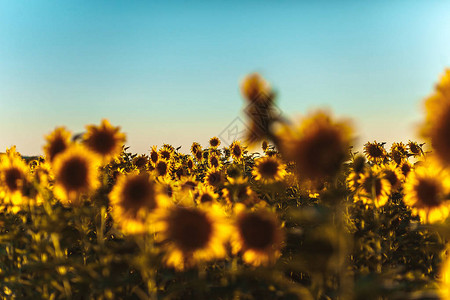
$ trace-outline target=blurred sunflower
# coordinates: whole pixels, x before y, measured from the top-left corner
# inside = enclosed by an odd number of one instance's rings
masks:
[[[396,191],[400,189],[402,182],[405,178],[400,168],[396,165],[394,163],[390,162],[390,163],[384,165],[381,169],[382,177],[388,180],[391,186],[392,191]]]
[[[377,208],[385,205],[389,199],[390,194],[391,190],[391,186],[390,181],[383,176],[381,168],[375,165],[364,173],[361,176],[358,181],[358,187],[357,194],[354,200],[361,200],[364,204],[373,203]]]
[[[246,178],[245,179],[241,177],[235,178],[229,178],[227,183],[226,183],[225,187],[222,191],[224,198],[230,205],[234,203],[243,203],[249,206],[253,204],[258,202],[257,195],[252,191]]]
[[[229,148],[231,153],[232,158],[236,161],[240,161],[243,157],[243,149],[239,141],[234,141],[230,146]]]
[[[378,164],[383,162],[387,156],[387,153],[384,147],[384,143],[379,143],[375,141],[373,143],[369,142],[367,142],[364,146],[364,147],[363,151],[369,161],[373,163]]]
[[[267,210],[262,208],[252,211],[248,210],[241,204],[237,204],[235,208],[236,214],[233,233],[231,242],[233,254],[242,253],[243,262],[256,266],[263,265],[267,265],[276,261],[280,255],[284,240],[284,233],[279,224],[276,214]]]
[[[241,91],[244,98],[251,102],[261,101],[261,98],[267,98],[267,96],[271,94],[271,88],[267,81],[265,81],[259,73],[253,73],[246,76],[243,80],[241,84]]]
[[[450,257],[447,257],[443,262],[441,268],[440,267],[439,286],[439,294],[441,297],[441,299],[450,299]]]
[[[218,187],[222,185],[223,184],[225,180],[224,175],[222,170],[217,168],[212,168],[205,174],[204,183],[214,187]]]
[[[55,130],[45,137],[46,141],[46,145],[43,148],[46,159],[51,163],[57,155],[63,152],[71,145],[71,132],[64,127],[56,127]]]
[[[210,137],[209,143],[212,148],[217,148],[220,144],[221,142],[219,138],[217,137],[212,137],[211,139]]]
[[[198,184],[196,180],[196,177],[191,175],[192,176],[185,176],[181,178],[180,179],[179,184],[181,189],[184,190],[194,191],[197,187]]]
[[[94,152],[100,155],[105,163],[116,156],[120,155],[121,151],[126,139],[125,135],[119,131],[121,127],[113,127],[107,119],[103,119],[99,126],[94,125],[90,125],[86,126],[87,131],[83,137],[84,142],[89,149]]]
[[[410,206],[414,215],[419,215],[422,220],[426,222],[431,222],[442,221],[448,216],[449,212],[450,198],[449,200],[450,186],[450,178],[448,172],[444,170],[436,163],[432,161],[428,161],[417,166],[414,171],[409,173],[405,183],[404,190],[405,195],[403,199],[406,205]]]
[[[282,181],[286,173],[286,166],[276,157],[263,157],[255,160],[255,165],[252,172],[253,176],[255,176],[255,180],[260,181],[266,184]]]
[[[219,196],[214,190],[211,186],[200,184],[197,189],[196,197],[195,197],[198,204],[209,204],[216,203]]]
[[[408,175],[411,171],[413,169],[412,164],[405,160],[398,166],[402,173],[404,177],[408,176]]]
[[[448,69],[445,74],[441,79],[437,86],[434,94],[433,94],[425,100],[426,119],[421,129],[422,136],[428,140],[429,140],[435,154],[442,164],[447,166],[450,165],[450,139],[448,138],[450,135],[450,95],[447,90],[450,90],[450,83],[448,79]]]
[[[3,200],[1,206],[6,206],[17,212],[20,206],[27,204],[29,199],[26,194],[27,186],[29,183],[30,179],[28,166],[21,157],[10,153],[0,160],[0,192],[3,192]]]
[[[326,181],[335,177],[341,169],[342,165],[349,157],[349,148],[352,141],[352,130],[348,121],[334,121],[328,112],[322,111],[318,111],[303,120],[298,127],[283,126],[277,135],[281,143],[280,151],[286,159],[290,160],[296,163],[297,175],[302,183],[309,184],[311,188],[320,188]]]
[[[100,160],[99,156],[82,146],[77,144],[73,145],[55,158],[54,163],[55,182],[54,191],[55,196],[64,204],[76,204],[82,194],[88,194],[98,187],[99,183],[98,178],[98,168],[100,164]]]
[[[230,230],[225,217],[219,206],[213,205],[206,208],[185,206],[173,206],[161,211],[157,224],[158,230],[156,237],[157,242],[160,242],[165,251],[164,261],[167,266],[173,267],[178,270],[183,270],[204,262],[225,257],[226,253],[225,244],[228,239]]]
[[[111,201],[112,215],[114,219],[125,233],[135,234],[146,232],[148,223],[153,219],[153,214],[157,208],[165,207],[168,202],[167,191],[164,191],[164,187],[157,183],[147,174],[131,173],[133,174],[123,175],[119,177],[116,184],[109,195]]]

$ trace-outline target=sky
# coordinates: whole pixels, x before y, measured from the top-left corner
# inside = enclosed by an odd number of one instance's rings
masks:
[[[152,145],[173,144],[186,152],[194,140],[206,146],[210,136],[221,136],[235,125],[242,128],[244,102],[238,86],[246,74],[258,72],[269,81],[277,94],[277,106],[284,116],[295,119],[319,108],[328,108],[336,117],[352,118],[358,139],[356,146],[374,140],[386,142],[420,140],[416,133],[423,114],[422,101],[431,92],[445,68],[450,67],[450,1],[154,1],[50,1],[0,0],[0,153],[14,144],[23,155],[43,154],[44,137],[57,126],[65,126],[74,133],[83,132],[87,124],[99,124],[104,117],[127,134],[127,144],[132,152],[147,154]]]

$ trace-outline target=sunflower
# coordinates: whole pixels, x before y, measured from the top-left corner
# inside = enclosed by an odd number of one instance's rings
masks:
[[[172,158],[173,152],[173,151],[169,148],[163,147],[165,148],[161,148],[159,152],[159,155],[162,159],[169,160]]]
[[[244,151],[239,141],[235,141],[230,145],[229,149],[230,148],[231,155],[235,161],[240,161],[243,157],[243,153]]]
[[[364,149],[363,151],[369,161],[376,164],[383,162],[387,156],[387,153],[384,147],[384,143],[379,143],[375,141],[373,143],[369,142],[368,142],[364,145]]]
[[[188,168],[191,172],[194,170],[195,165],[193,160],[192,157],[189,157],[187,160],[186,164]]]
[[[422,136],[431,142],[433,152],[443,165],[450,165],[450,139],[448,138],[450,135],[450,93],[448,92],[450,89],[450,83],[448,79],[448,69],[447,72],[438,84],[435,93],[425,100],[426,119],[421,129]]]
[[[333,178],[338,174],[341,169],[342,165],[349,157],[349,149],[352,138],[352,131],[348,121],[333,121],[330,114],[324,111],[318,111],[302,121],[299,127],[282,127],[277,136],[281,142],[280,149],[284,157],[296,163],[297,175],[303,183],[309,184],[311,188],[320,188],[324,182]]]
[[[406,180],[404,189],[405,195],[403,199],[406,205],[410,206],[414,214],[420,216],[420,218],[426,222],[434,222],[445,219],[449,213],[449,208],[450,200],[448,196],[450,191],[450,178],[448,172],[439,167],[435,162],[429,162],[421,164],[416,167],[414,172],[410,172]]]
[[[222,185],[225,179],[222,170],[217,168],[212,168],[205,174],[204,183],[214,187],[218,187]]]
[[[198,183],[195,176],[185,176],[181,178],[180,179],[179,184],[181,189],[184,190],[194,191],[197,187]]]
[[[394,142],[391,147],[391,149],[390,156],[392,160],[398,164],[399,164],[408,157],[408,152],[407,147],[404,143],[400,142]]]
[[[159,159],[159,155],[157,149],[157,147],[155,146],[153,146],[150,151],[150,161],[153,165],[154,167]]]
[[[45,155],[46,159],[51,163],[57,155],[63,152],[71,145],[71,132],[64,127],[57,127],[54,131],[45,137],[47,143],[43,148]]]
[[[409,141],[408,144],[408,148],[411,154],[415,157],[422,156],[424,153],[422,148],[423,144],[418,144],[418,143],[413,141]]]
[[[29,169],[24,160],[13,152],[9,152],[4,158],[0,160],[0,192],[3,192],[3,204],[17,212],[19,207],[28,203],[29,198],[27,196],[27,190],[30,183]]]
[[[76,144],[74,144],[69,148],[55,158],[54,163],[55,182],[54,191],[55,196],[60,199],[63,204],[69,204],[77,202],[82,194],[88,194],[94,190],[99,185],[98,178],[98,169],[100,162],[98,155],[95,154],[86,148]]]
[[[205,207],[179,206],[175,205],[160,211],[160,216],[157,223],[158,233],[156,236],[156,241],[161,243],[165,253],[163,260],[165,264],[178,270],[183,270],[187,268],[193,267],[197,264],[225,257],[226,253],[225,244],[229,238],[230,229],[223,212],[218,205],[213,205]]]
[[[154,211],[158,208],[166,206],[168,202],[168,198],[167,193],[164,193],[164,187],[158,183],[146,174],[139,174],[135,172],[127,175],[123,175],[119,177],[116,184],[109,195],[111,201],[112,213],[114,219],[119,225],[124,232],[132,234],[145,232],[147,228],[148,222],[152,220]]]
[[[221,142],[219,138],[217,137],[212,137],[211,139],[210,137],[209,143],[212,148],[217,148],[220,144]]]
[[[268,149],[268,145],[269,146],[267,141],[265,140],[264,141],[263,140],[261,144],[261,148],[264,152]]]
[[[242,94],[248,101],[253,102],[260,101],[261,98],[267,98],[267,96],[271,94],[271,89],[268,83],[257,73],[253,73],[246,76],[242,82],[241,86],[241,90]]]
[[[358,180],[358,187],[357,194],[355,198],[357,200],[361,200],[364,204],[373,203],[377,208],[386,205],[389,198],[391,190],[391,186],[390,181],[383,176],[381,168],[375,165],[370,169],[360,176]]]
[[[412,164],[405,160],[398,166],[402,173],[404,177],[408,176],[408,175],[411,171],[413,169]]]
[[[276,214],[267,210],[262,208],[252,211],[248,210],[241,204],[237,204],[235,208],[236,214],[233,233],[231,242],[233,254],[242,253],[243,262],[256,266],[263,265],[267,265],[276,261],[280,255],[284,240],[284,233],[279,224]]]
[[[398,191],[401,186],[402,183],[405,178],[401,170],[398,166],[391,162],[389,164],[385,164],[381,169],[382,177],[388,180],[390,184],[393,191]]]
[[[224,197],[229,204],[238,203],[243,203],[246,205],[250,206],[258,202],[257,196],[255,194],[251,189],[246,178],[240,177],[235,178],[229,178],[227,184],[226,182],[225,187],[222,191]]]
[[[255,176],[255,180],[268,184],[280,181],[282,181],[286,173],[286,166],[276,157],[263,157],[255,160],[255,165],[252,172],[253,176]]]
[[[136,168],[141,169],[145,169],[149,160],[147,156],[145,155],[138,155],[133,158],[133,164]]]
[[[165,194],[166,194],[169,199],[174,199],[174,197],[175,193],[179,192],[180,187],[177,185],[176,181],[173,180],[167,177],[158,177],[156,180],[159,184],[161,192]]]
[[[196,142],[193,142],[192,146],[191,144],[191,149],[190,149],[193,156],[196,157],[196,153],[203,150],[202,149],[202,148],[200,144]]]
[[[107,119],[103,119],[99,126],[91,125],[86,126],[87,132],[83,135],[84,142],[89,149],[94,152],[98,154],[103,158],[104,162],[108,162],[108,161],[121,153],[123,145],[126,139],[125,134],[119,132],[120,127],[113,127]]]
[[[218,155],[214,154],[210,154],[208,158],[208,164],[210,168],[219,168],[221,165],[220,157]]]
[[[219,196],[214,190],[211,186],[200,184],[197,188],[196,199],[197,203],[201,205],[202,204],[209,204],[216,203]]]
[[[170,175],[171,169],[171,163],[168,161],[161,159],[155,164],[155,169],[157,176],[166,176]]]

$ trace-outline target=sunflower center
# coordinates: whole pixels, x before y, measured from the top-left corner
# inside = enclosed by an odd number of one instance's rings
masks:
[[[163,161],[160,161],[156,166],[156,168],[158,172],[159,175],[162,176],[166,174],[167,172],[167,163]]]
[[[241,154],[242,154],[242,150],[241,150],[240,146],[237,145],[233,147],[232,152],[234,156],[234,157],[239,158],[240,158]]]
[[[170,237],[177,245],[180,249],[186,252],[191,252],[206,247],[210,239],[212,231],[212,225],[210,220],[203,212],[193,209],[177,208],[170,217],[169,233]]]
[[[428,207],[433,207],[438,206],[442,203],[441,202],[439,198],[439,187],[435,181],[428,179],[420,179],[416,188],[417,196],[419,201],[421,205]]]
[[[219,185],[222,179],[221,173],[219,172],[213,172],[209,174],[207,179],[209,184],[213,186],[215,186]]]
[[[258,170],[262,177],[266,178],[270,178],[274,177],[277,173],[279,165],[276,161],[272,160],[268,160],[260,164]]]
[[[379,145],[375,144],[370,144],[367,149],[368,156],[375,158],[379,158],[383,156],[383,151]]]
[[[92,150],[93,149],[96,152],[104,155],[108,154],[113,151],[113,150],[116,145],[116,141],[113,133],[105,131],[98,131],[92,135],[89,139],[88,144]]]
[[[5,177],[5,181],[6,185],[10,191],[14,191],[18,190],[19,186],[19,182],[22,176],[20,170],[16,168],[11,168],[6,171]]]
[[[155,192],[152,183],[149,182],[147,176],[138,176],[129,180],[126,184],[123,191],[123,199],[122,204],[127,210],[131,210],[136,211],[140,208],[145,205],[149,210],[153,210],[156,206],[155,196]]]
[[[390,183],[392,187],[396,186],[399,182],[400,181],[398,177],[397,176],[394,171],[390,170],[385,170],[385,176],[384,176]]]
[[[62,167],[59,175],[61,182],[66,189],[71,190],[80,190],[88,186],[88,167],[86,161],[80,157],[73,157],[64,163]]]
[[[217,139],[212,139],[210,140],[210,144],[213,148],[214,147],[218,146],[219,142],[219,140]]]
[[[321,129],[313,134],[308,138],[304,139],[299,147],[300,153],[298,160],[303,170],[300,170],[307,176],[312,179],[316,179],[328,176],[332,176],[338,172],[341,164],[345,157],[345,151],[339,135],[335,130],[327,129]]]
[[[150,157],[153,163],[156,163],[158,160],[158,153],[156,151],[152,151],[150,155]]]
[[[273,223],[269,220],[265,219],[258,215],[253,213],[250,213],[241,218],[238,225],[239,227],[240,233],[245,243],[248,248],[259,249],[264,249],[271,245],[274,241],[275,227]]]
[[[213,156],[212,158],[211,156],[210,162],[211,166],[216,167],[218,167],[219,163],[217,157]]]
[[[56,155],[64,151],[67,147],[66,143],[65,142],[62,137],[59,137],[52,141],[49,148],[49,160],[52,161]]]
[[[162,158],[167,159],[169,159],[171,155],[169,151],[165,150],[162,150],[160,153]]]
[[[147,159],[145,157],[139,156],[141,157],[137,157],[137,158],[134,163],[135,163],[135,167],[136,166],[139,168],[143,167],[147,163]]]

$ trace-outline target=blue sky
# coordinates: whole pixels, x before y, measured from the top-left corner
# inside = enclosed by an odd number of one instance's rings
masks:
[[[244,105],[239,90],[239,82],[248,73],[257,71],[267,78],[278,93],[278,106],[286,116],[295,117],[317,108],[328,107],[337,115],[353,119],[361,144],[368,140],[393,142],[415,138],[416,126],[422,118],[421,101],[430,93],[444,68],[450,67],[450,1],[346,1],[267,2],[261,1],[171,1],[44,1],[0,0],[0,150],[15,144],[24,155],[42,153],[44,138],[55,126],[65,125],[75,133],[82,132],[86,124],[99,124],[102,118],[106,118],[126,132],[132,152],[147,153],[150,146],[168,143],[186,148],[195,140],[205,145],[210,137],[220,134],[239,114]]]

